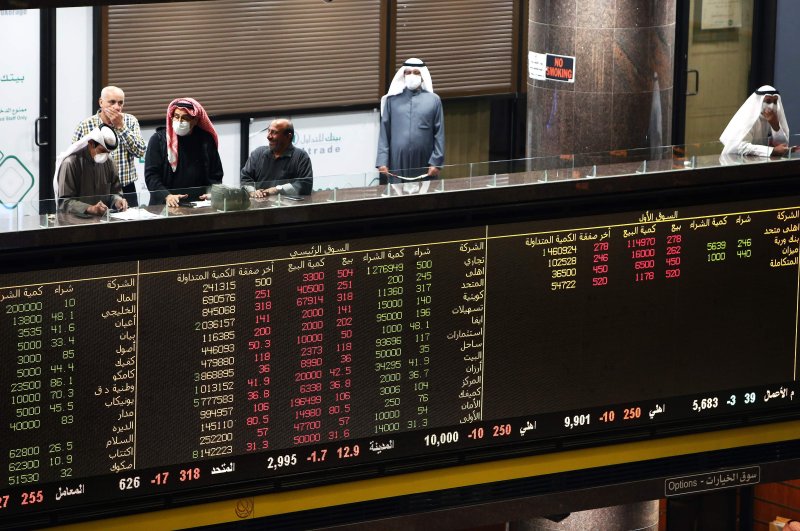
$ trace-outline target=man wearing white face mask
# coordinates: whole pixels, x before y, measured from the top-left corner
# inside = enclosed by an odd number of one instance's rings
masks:
[[[387,177],[387,182],[394,183],[424,175],[426,179],[438,177],[440,169],[444,162],[444,120],[441,100],[433,91],[432,80],[427,68],[421,60],[413,58],[407,60],[397,72],[386,95],[381,99],[381,116],[379,140],[376,166],[379,172]]]
[[[110,206],[122,211],[127,208],[127,202],[122,196],[122,186],[120,182],[116,163],[108,155],[118,147],[118,138],[112,128],[103,125],[94,129],[77,141],[58,157],[54,181],[57,197],[62,199],[61,208],[74,215],[104,215]]]
[[[749,97],[736,113],[722,134],[720,140],[724,145],[723,154],[766,156],[782,156],[788,152],[789,129],[785,116],[779,92],[773,87],[766,85],[761,87]]]
[[[169,104],[166,119],[166,126],[159,127],[149,141],[145,157],[145,182],[151,195],[150,204],[166,204],[171,207],[178,207],[181,202],[208,199],[207,188],[222,182],[223,170],[218,150],[218,135],[204,108],[193,98],[177,98]]]

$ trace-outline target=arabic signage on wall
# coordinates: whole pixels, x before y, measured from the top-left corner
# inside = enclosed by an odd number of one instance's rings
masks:
[[[314,174],[314,189],[327,189],[335,187],[358,187],[368,185],[373,178],[377,180],[377,172],[375,166],[379,128],[379,112],[375,109],[371,110],[336,114],[326,114],[302,116],[292,118],[295,129],[295,146],[304,149],[309,155],[312,162]],[[257,147],[266,144],[266,131],[272,118],[254,121],[250,126],[249,147],[251,152]]]
[[[38,197],[37,175],[38,171],[38,151],[34,142],[34,130],[38,108],[39,62],[33,58],[39,57],[39,12],[35,10],[8,10],[0,12],[0,61],[0,208],[0,216],[8,217],[8,211],[18,209],[21,202],[35,201]]]
[[[575,74],[575,57],[547,53],[543,54],[534,52],[529,52],[529,75],[532,79],[543,80],[552,80],[573,83]]]

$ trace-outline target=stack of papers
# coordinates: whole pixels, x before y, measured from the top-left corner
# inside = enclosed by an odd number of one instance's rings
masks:
[[[154,214],[143,208],[128,208],[126,211],[114,212],[110,214],[110,219],[121,220],[136,220],[155,219],[163,217],[157,214]]]

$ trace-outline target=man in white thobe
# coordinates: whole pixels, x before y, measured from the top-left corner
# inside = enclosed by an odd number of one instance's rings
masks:
[[[785,155],[788,151],[789,128],[785,116],[779,92],[773,87],[766,85],[761,87],[749,97],[736,113],[722,134],[720,140],[724,145],[723,154],[740,155],[752,155],[765,157]]]
[[[421,60],[413,58],[406,61],[396,74],[387,93],[381,100],[381,116],[379,140],[376,166],[381,174],[386,175],[389,183],[396,183],[404,180],[429,179],[437,177],[444,162],[444,120],[441,99],[434,93],[431,77],[427,68]]]

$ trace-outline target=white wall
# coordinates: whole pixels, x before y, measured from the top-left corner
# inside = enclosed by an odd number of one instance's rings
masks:
[[[56,49],[57,60],[56,70],[56,154],[61,153],[71,144],[72,134],[79,123],[97,110],[97,106],[90,106],[90,101],[97,101],[99,94],[92,94],[92,69],[93,59],[92,38],[92,20],[93,16],[91,7],[78,7],[56,9],[57,22]]]
[[[219,137],[219,150],[224,172],[223,183],[233,186],[239,186],[240,178],[240,122],[219,122],[215,121],[214,125]]]
[[[4,230],[13,229],[17,214],[30,208],[38,199],[39,181],[39,150],[34,141],[35,123],[39,113],[39,10],[11,10],[0,12],[0,204],[0,221]]]
[[[798,50],[800,43],[796,29],[797,23],[800,18],[800,3],[795,0],[780,0],[777,6],[775,65],[774,85],[781,93],[788,124],[792,135],[800,134],[800,70],[797,66]],[[789,141],[793,144],[798,143],[798,138],[796,137]]]

